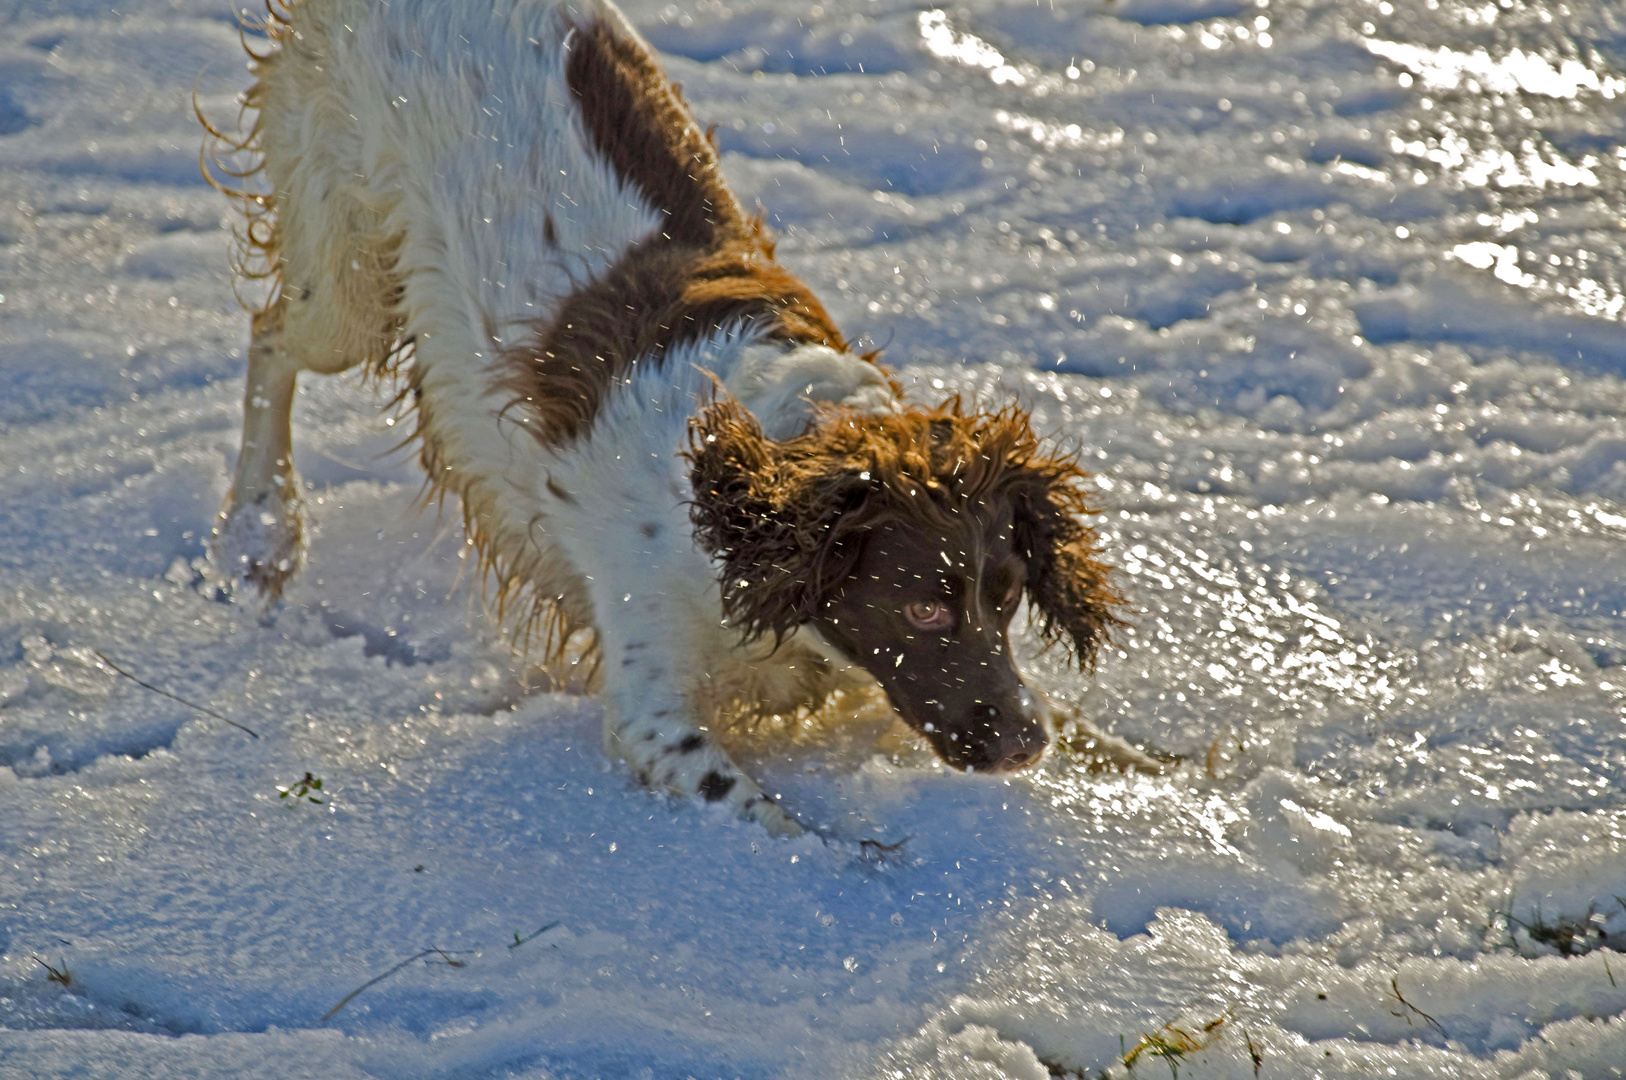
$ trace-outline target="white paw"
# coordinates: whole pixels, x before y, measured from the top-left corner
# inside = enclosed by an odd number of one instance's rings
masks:
[[[1057,740],[1057,747],[1068,759],[1090,772],[1141,772],[1158,775],[1167,773],[1172,762],[1162,761],[1146,753],[1119,736],[1102,731],[1082,719],[1075,718]]]
[[[763,795],[763,801],[746,805],[741,815],[760,824],[772,838],[792,838],[804,835],[805,829],[801,824],[787,814],[775,803]]]
[[[282,499],[269,494],[252,503],[232,507],[230,501],[219,517],[209,550],[210,560],[223,584],[232,587],[251,586],[262,598],[277,599],[287,580],[302,566],[306,547],[303,506],[297,497]]]

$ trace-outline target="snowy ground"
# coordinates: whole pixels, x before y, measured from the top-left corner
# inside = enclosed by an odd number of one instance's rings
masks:
[[[273,620],[217,599],[198,568],[235,448],[247,321],[226,280],[226,203],[200,181],[189,95],[225,120],[246,77],[224,0],[0,0],[0,1000],[0,1077],[1047,1077],[1179,1073],[1191,1077],[1621,1077],[1626,1067],[1626,547],[1625,19],[1615,1],[972,0],[944,14],[892,0],[628,5],[727,152],[727,171],[785,235],[781,250],[849,328],[882,343],[916,393],[1020,394],[1098,470],[1108,548],[1139,611],[1136,631],[1090,683],[1039,658],[1037,681],[1109,728],[1187,760],[1166,779],[1088,775],[1060,756],[1012,780],[954,776],[852,739],[757,763],[789,805],[839,831],[908,839],[903,864],[876,872],[813,839],[784,843],[697,805],[652,797],[603,762],[593,699],[525,692],[485,619],[451,524],[413,507],[419,479],[365,387],[342,380],[304,386],[299,453],[319,526],[310,566]],[[258,731],[259,740],[111,675],[92,650]],[[365,980],[433,947],[331,1018],[322,1015]],[[307,772],[323,779],[322,804],[278,798]]]

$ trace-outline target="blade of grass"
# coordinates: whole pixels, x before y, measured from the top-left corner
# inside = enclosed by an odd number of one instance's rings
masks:
[[[321,1017],[320,1022],[325,1023],[363,992],[393,975],[418,960],[433,955],[439,955],[451,966],[464,966],[464,962],[451,960],[453,954],[436,947],[429,947],[403,960],[388,970],[364,983],[347,995],[325,1014]],[[460,950],[460,954],[475,950]]]
[[[543,926],[531,934],[522,938],[516,931],[514,942],[506,946],[512,950],[537,938],[560,925],[562,920],[556,920]]]
[[[255,739],[260,739],[259,734],[246,726],[218,712],[151,684],[139,678],[112,660],[99,650],[92,650],[94,654],[113,671],[150,691],[170,699],[245,732]]]

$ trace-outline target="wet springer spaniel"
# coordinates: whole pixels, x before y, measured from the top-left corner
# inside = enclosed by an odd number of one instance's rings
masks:
[[[248,214],[245,253],[274,284],[271,301],[252,318],[242,456],[212,544],[217,567],[239,585],[275,598],[303,560],[301,493],[291,457],[290,410],[299,372],[337,373],[358,365],[399,382],[432,489],[458,498],[469,537],[518,622],[555,650],[577,631],[591,632],[604,688],[606,746],[648,784],[731,806],[778,836],[803,831],[707,734],[720,709],[779,714],[817,705],[842,684],[873,678],[905,721],[955,768],[1000,773],[1037,762],[1050,741],[1048,710],[1024,685],[1008,646],[1008,627],[1024,597],[1041,633],[1087,663],[1114,623],[1117,600],[1088,525],[1082,470],[1040,447],[1020,408],[970,413],[955,399],[931,409],[903,403],[897,384],[850,345],[809,289],[775,260],[772,242],[726,186],[715,149],[638,34],[607,0],[292,0],[262,22],[271,47],[254,58],[247,133],[216,137],[215,151],[241,151],[263,169],[269,195],[240,194]]]

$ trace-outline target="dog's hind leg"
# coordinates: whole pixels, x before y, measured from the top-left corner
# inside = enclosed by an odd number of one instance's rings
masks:
[[[285,305],[281,301],[254,316],[245,385],[243,440],[231,492],[217,522],[211,554],[219,573],[229,581],[246,583],[273,600],[302,562],[305,546],[304,518],[292,459],[291,414],[297,376],[303,365],[282,347]]]
[[[401,329],[396,303],[400,291],[391,271],[394,243],[365,231],[376,219],[360,210],[345,214],[285,215],[277,221],[283,252],[282,293],[270,307],[254,316],[245,385],[243,441],[232,490],[218,520],[211,552],[219,573],[231,582],[246,583],[263,596],[275,599],[301,564],[305,548],[304,517],[292,452],[291,415],[298,373],[338,374],[363,363],[378,371]],[[307,237],[324,229],[320,244]]]
[[[340,68],[331,52],[333,43],[350,35],[335,35],[322,21],[342,14],[326,5],[292,5],[304,30],[278,29],[278,49],[255,65],[260,78],[249,94],[260,116],[245,147],[259,153],[270,189],[266,211],[247,227],[248,242],[268,261],[277,298],[253,319],[244,400],[244,436],[232,490],[217,522],[211,554],[221,577],[274,599],[299,567],[305,550],[305,526],[292,454],[291,413],[299,372],[335,374],[364,363],[381,374],[402,329],[400,280],[395,271],[400,229],[390,218],[400,199],[398,183],[377,177],[364,151],[378,124],[355,118],[369,96],[333,77]]]

